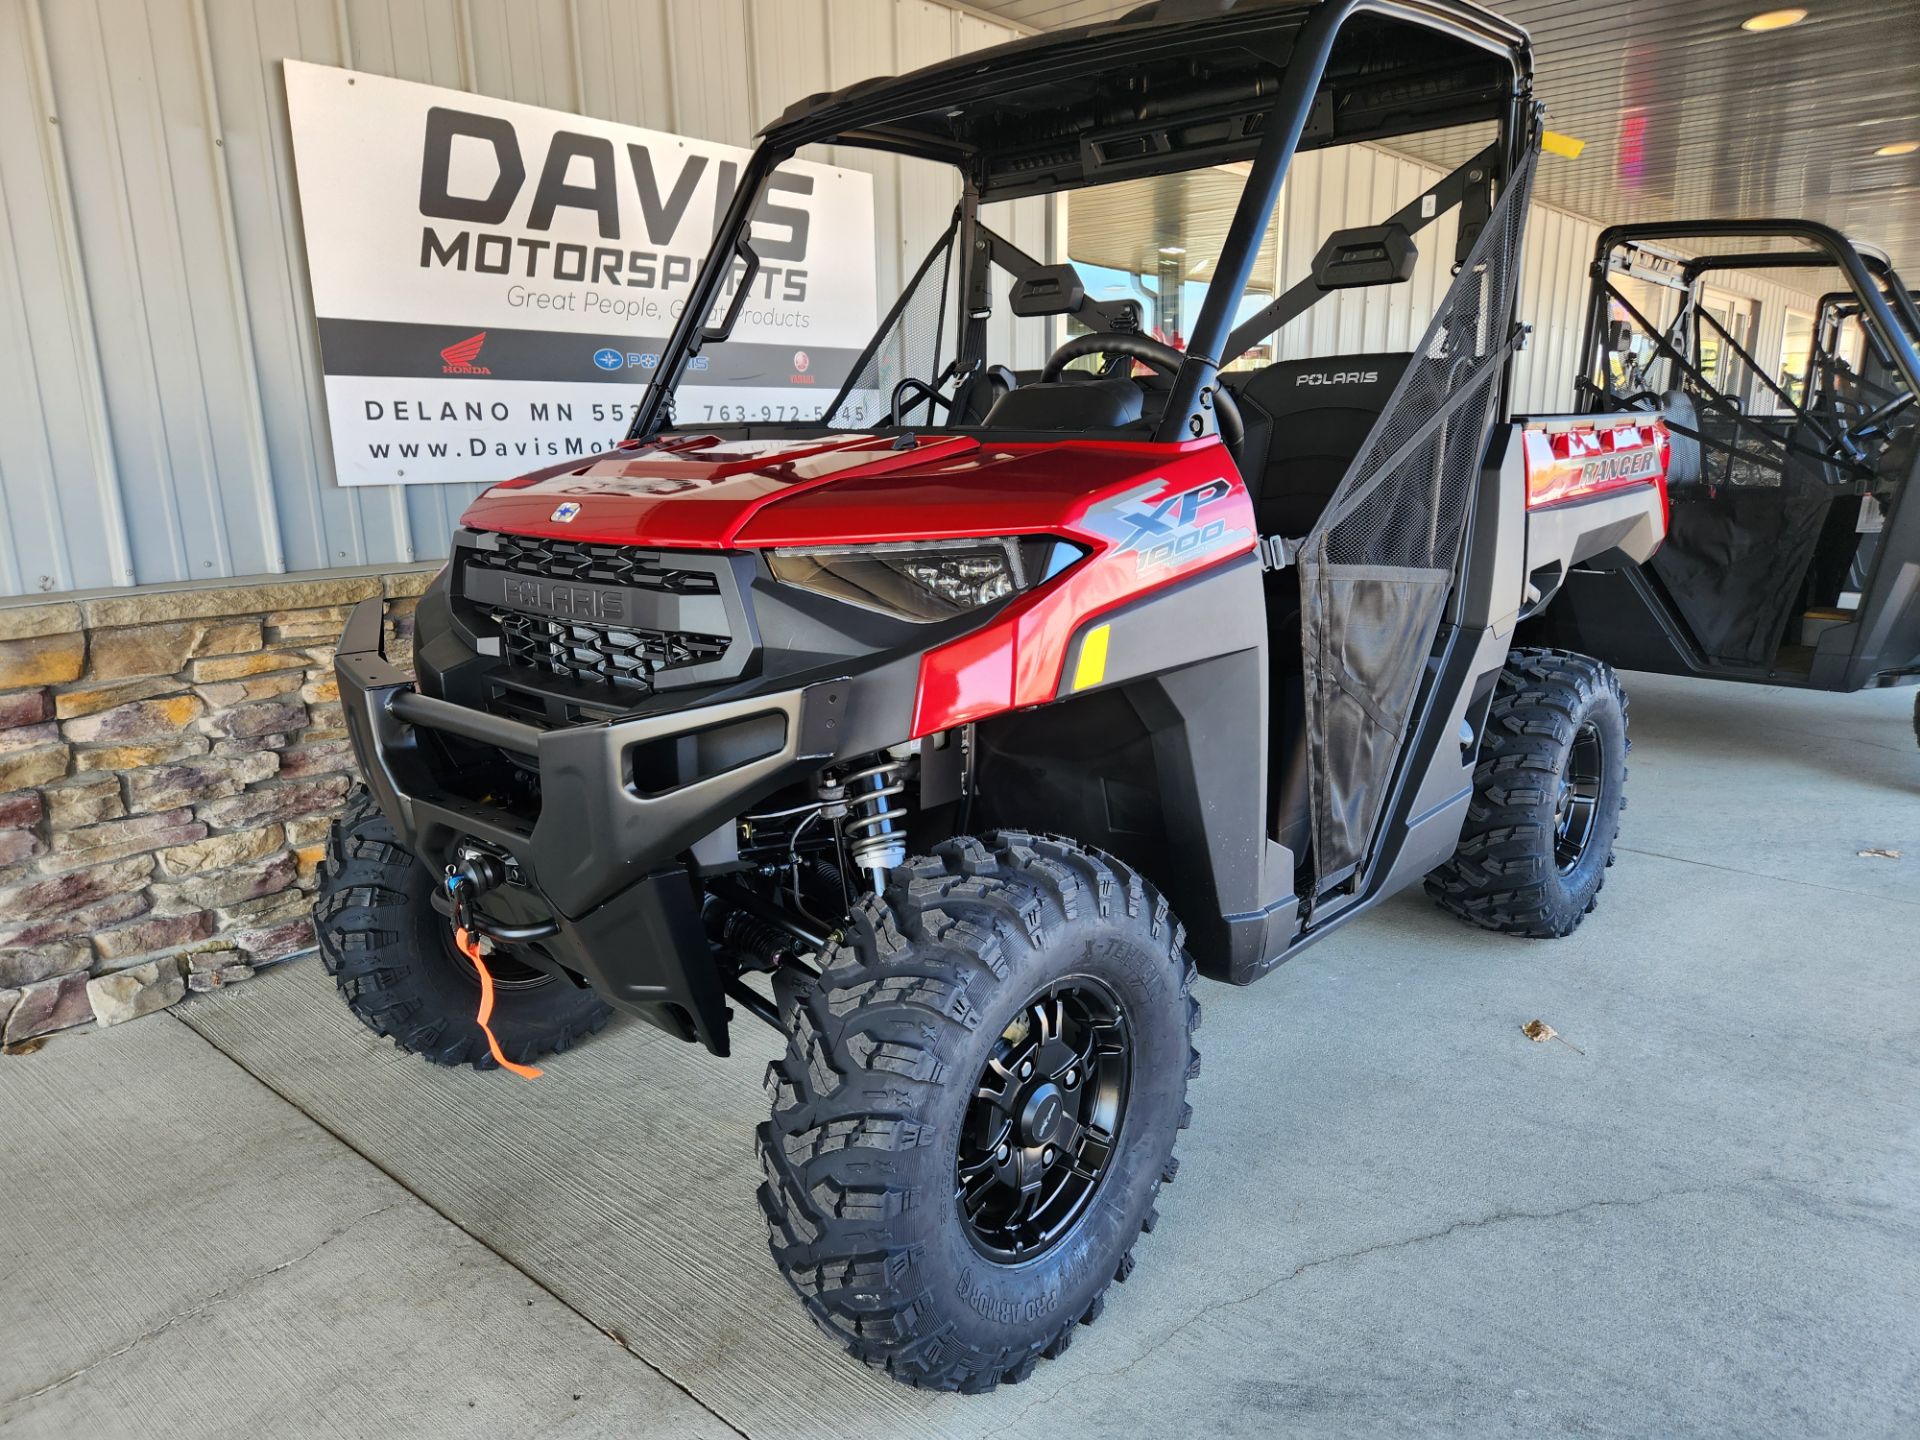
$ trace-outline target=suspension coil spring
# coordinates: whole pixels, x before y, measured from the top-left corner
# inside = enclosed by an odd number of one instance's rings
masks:
[[[905,760],[885,760],[844,777],[850,816],[845,826],[850,853],[856,866],[871,876],[876,892],[885,886],[886,872],[903,864],[906,858],[905,807],[892,802],[905,791]]]

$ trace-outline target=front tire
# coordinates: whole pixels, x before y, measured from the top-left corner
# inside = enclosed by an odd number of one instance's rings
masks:
[[[322,959],[353,1014],[372,1030],[436,1065],[497,1068],[476,1019],[480,984],[472,967],[452,946],[448,922],[431,907],[429,868],[407,850],[363,786],[350,794],[344,812],[332,827],[315,906],[316,936]],[[495,982],[495,1005],[490,1024],[508,1060],[528,1065],[605,1026],[610,1008],[591,991],[516,960],[505,951],[488,960]]]
[[[1595,907],[1607,867],[1612,866],[1627,773],[1627,700],[1611,667],[1590,657],[1559,650],[1527,649],[1513,651],[1498,683],[1480,746],[1469,815],[1453,858],[1427,876],[1426,889],[1445,909],[1482,928],[1539,939],[1568,936]]]
[[[1056,1357],[1100,1313],[1107,1285],[1131,1272],[1135,1239],[1155,1224],[1154,1199],[1175,1174],[1174,1139],[1191,1118],[1184,1091],[1199,1062],[1190,1040],[1199,1017],[1183,935],[1163,899],[1118,860],[1062,840],[1009,832],[983,840],[957,838],[895,872],[884,900],[865,900],[825,954],[819,983],[779,975],[775,983],[789,1048],[768,1070],[773,1117],[758,1130],[772,1256],[816,1322],[860,1360],[912,1385],[973,1393],[1025,1379],[1039,1359]]]

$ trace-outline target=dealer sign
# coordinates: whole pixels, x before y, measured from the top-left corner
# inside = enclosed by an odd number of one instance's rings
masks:
[[[494,481],[608,448],[622,437],[745,165],[745,150],[345,69],[287,60],[284,67],[306,247],[337,475],[343,485]],[[819,418],[876,326],[872,179],[865,173],[792,160],[776,171],[752,231],[762,264],[730,341],[695,359],[676,398],[680,423]]]

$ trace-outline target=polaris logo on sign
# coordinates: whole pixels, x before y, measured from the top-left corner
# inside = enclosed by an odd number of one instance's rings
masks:
[[[1303,385],[1326,386],[1352,384],[1369,384],[1378,382],[1379,373],[1376,369],[1367,371],[1315,372],[1302,373],[1296,380],[1296,386]]]

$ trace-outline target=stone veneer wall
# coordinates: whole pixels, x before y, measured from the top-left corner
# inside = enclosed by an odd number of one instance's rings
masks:
[[[333,647],[353,602],[385,597],[390,657],[410,664],[413,607],[434,573],[431,569],[118,592],[100,597],[0,605],[0,1046],[30,1050],[46,1034],[86,1023],[111,1024],[166,1007],[186,994],[250,977],[256,968],[313,947],[309,902],[328,826],[352,782],[352,761],[331,666]]]

